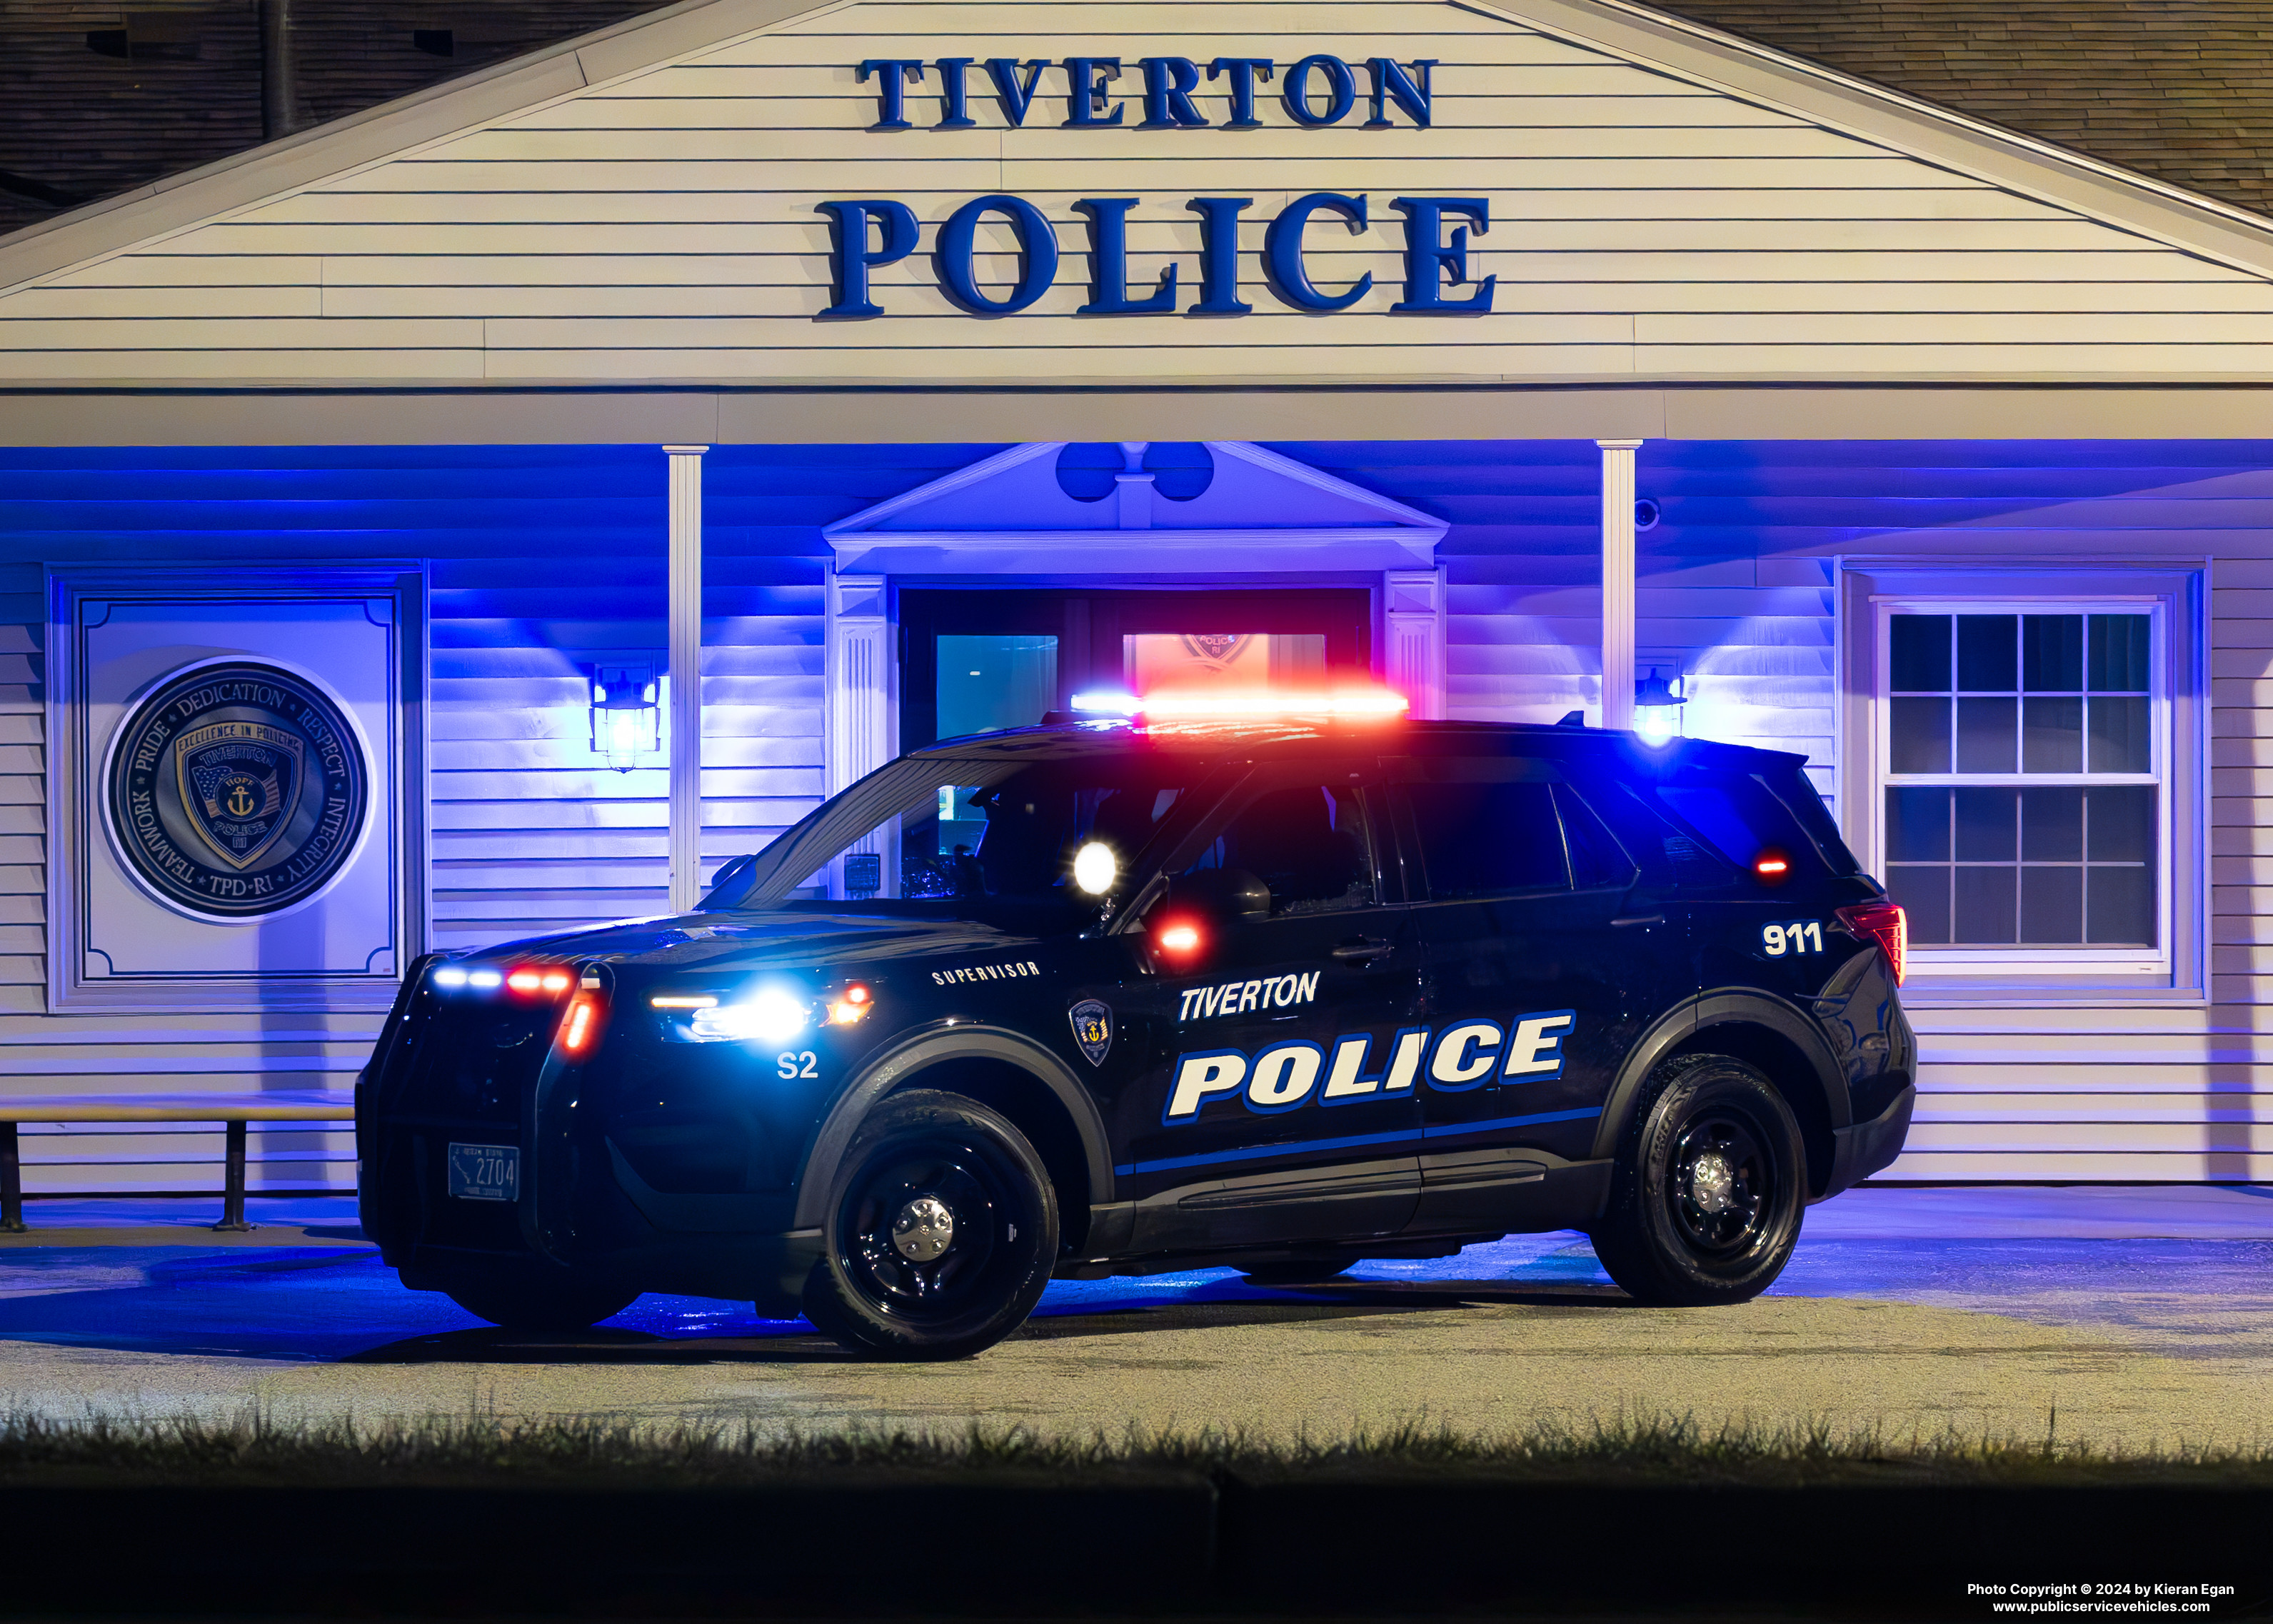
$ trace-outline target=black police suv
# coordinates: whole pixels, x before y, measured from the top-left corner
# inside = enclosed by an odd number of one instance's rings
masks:
[[[509,1327],[589,1326],[649,1290],[750,1298],[772,1317],[799,1311],[846,1345],[918,1359],[970,1355],[1017,1327],[1050,1280],[1226,1265],[1272,1282],[1329,1278],[1362,1259],[1434,1257],[1514,1230],[1586,1229],[1611,1277],[1640,1302],[1699,1305],[1746,1300],[1773,1282],[1794,1248],[1804,1207],[1888,1164],[1902,1148],[1914,1103],[1915,1041],[1899,1006],[1903,915],[1849,854],[1796,756],[1582,728],[1390,720],[1221,725],[1064,724],[948,741],[888,764],[724,872],[698,910],[417,962],[356,1087],[363,1224],[404,1280]]]

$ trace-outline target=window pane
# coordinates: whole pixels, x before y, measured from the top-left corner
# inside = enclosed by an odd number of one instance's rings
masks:
[[[1568,785],[1553,786],[1554,798],[1562,816],[1565,841],[1573,871],[1574,883],[1580,888],[1630,884],[1637,876],[1636,865],[1597,816]]]
[[[1894,692],[1947,692],[1950,688],[1951,663],[1951,620],[1947,615],[1895,614],[1890,617],[1890,685]]]
[[[1892,861],[1947,861],[1950,856],[1950,791],[1943,788],[1888,788],[1886,793],[1888,859]]]
[[[2075,789],[2029,789],[2022,792],[2022,860],[2030,862],[2080,861],[2083,854],[2082,823],[2082,791]]]
[[[2080,697],[2029,697],[2025,703],[2022,734],[2022,771],[2029,772],[2078,772],[2082,769],[2082,702]]]
[[[2089,617],[2089,688],[2094,692],[2149,692],[2151,686],[2149,673],[2149,617],[2145,615],[2096,615]]]
[[[2143,864],[2134,867],[2088,868],[2088,940],[2093,944],[2155,944],[2154,890],[2151,868]]]
[[[2154,787],[2148,786],[2096,787],[2086,792],[2089,838],[2087,856],[2093,861],[2148,862],[2153,860],[2156,844]]]
[[[2029,615],[2022,618],[2022,687],[2029,692],[2080,690],[2082,687],[2083,617],[2080,615]]]
[[[2146,772],[2151,771],[2151,751],[2149,730],[2149,702],[2145,696],[2094,695],[2089,701],[2089,771],[2096,772]]]
[[[1431,897],[1439,900],[1479,898],[1569,884],[1560,830],[1546,783],[1482,784],[1416,783],[1406,786],[1420,838]]]
[[[1355,786],[1305,785],[1265,793],[1240,812],[1194,865],[1194,869],[1237,868],[1255,874],[1271,891],[1272,915],[1305,914],[1372,906],[1377,898],[1362,798]],[[1559,872],[1560,849],[1553,853]]]
[[[2079,867],[2030,868],[2022,869],[2021,941],[2032,944],[2075,945],[2082,943],[2082,868]]]
[[[1906,910],[1909,940],[1915,944],[1947,944],[1950,940],[1951,909],[1950,894],[1951,868],[1947,866],[1892,866],[1887,869],[1887,883],[1890,896]]]
[[[2009,773],[2014,771],[2019,701],[2009,698],[1964,698],[1957,701],[1956,770],[1962,772]]]
[[[1954,942],[1963,944],[2011,944],[2017,938],[2016,877],[2021,870],[2012,866],[1962,866],[1955,869]]]
[[[1947,699],[1896,698],[1890,701],[1890,771],[1896,773],[1939,773],[1950,771],[1950,703]]]
[[[2007,789],[1962,788],[1951,792],[1954,804],[1955,855],[1959,861],[2009,862],[2017,859],[2016,808],[2017,792]]]
[[[936,638],[938,738],[947,739],[1037,724],[1056,702],[1059,650],[1055,636],[941,635]]]
[[[2013,692],[2017,687],[2014,615],[1962,615],[1957,618],[1958,688],[1964,691]]]

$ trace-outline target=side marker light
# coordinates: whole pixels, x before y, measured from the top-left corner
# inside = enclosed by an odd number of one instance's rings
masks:
[[[560,1044],[564,1052],[574,1054],[583,1051],[591,1041],[596,1023],[596,1003],[592,998],[579,996],[571,1005],[562,1032]]]

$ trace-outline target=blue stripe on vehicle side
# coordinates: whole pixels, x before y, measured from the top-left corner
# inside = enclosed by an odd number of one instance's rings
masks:
[[[1400,1130],[1387,1132],[1249,1147],[1179,1157],[1163,1158],[1116,1166],[1113,1171],[1121,1176],[1303,1153],[1471,1133],[1507,1127],[1600,1116],[1600,1107],[1537,1114],[1432,1128]]]
[[[1452,1137],[1514,1126],[1598,1117],[1602,1115],[1602,1108],[1587,1108],[1423,1128],[1421,1134],[1425,1139]]]

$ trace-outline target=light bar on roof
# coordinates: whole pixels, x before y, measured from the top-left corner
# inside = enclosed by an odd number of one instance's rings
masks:
[[[1189,719],[1259,719],[1282,718],[1329,717],[1384,718],[1402,715],[1410,709],[1407,697],[1377,685],[1318,690],[1245,688],[1168,690],[1144,695],[1138,711],[1148,720]]]

